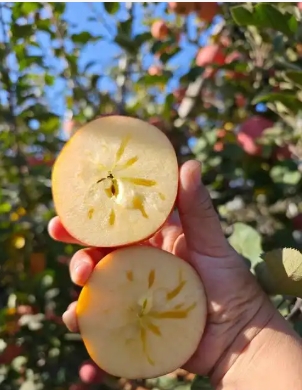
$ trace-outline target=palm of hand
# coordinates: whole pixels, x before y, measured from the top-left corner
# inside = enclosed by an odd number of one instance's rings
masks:
[[[204,375],[210,372],[221,356],[221,351],[225,351],[230,346],[238,331],[249,318],[245,318],[253,314],[261,304],[259,300],[259,289],[240,256],[230,247],[223,242],[215,248],[204,246],[204,253],[213,253],[211,256],[188,249],[182,227],[175,214],[170,221],[152,238],[148,241],[149,245],[168,251],[190,263],[199,274],[204,285],[207,297],[208,307],[208,314],[207,325],[200,344],[197,348],[194,355],[184,367],[189,371]],[[245,317],[242,308],[246,311],[246,304],[252,308]]]
[[[183,165],[180,171],[180,184],[177,204],[179,212],[179,217],[174,213],[164,227],[143,245],[150,245],[170,252],[190,263],[199,274],[204,285],[208,304],[208,314],[207,323],[203,337],[193,356],[185,366],[188,371],[203,375],[214,374],[217,380],[221,378],[247,344],[246,336],[251,339],[254,333],[263,326],[271,312],[263,303],[265,299],[264,294],[240,257],[230,246],[225,238],[221,228],[219,219],[213,207],[208,193],[200,180],[200,165],[194,161],[190,161]],[[70,272],[72,281],[79,285],[84,285],[97,262],[109,252],[102,249],[91,248],[78,251],[70,261]],[[49,225],[49,233],[56,240],[79,244],[65,229],[58,218],[54,218]],[[66,326],[72,331],[78,331],[75,311],[76,301],[69,306],[63,317]],[[252,320],[264,306],[265,315],[255,329],[249,326]],[[218,373],[214,372],[219,365]]]

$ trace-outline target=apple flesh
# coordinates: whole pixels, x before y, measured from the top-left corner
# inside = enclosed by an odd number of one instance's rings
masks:
[[[76,309],[80,332],[87,350],[93,361],[103,370],[112,375],[129,379],[154,378],[171,372],[185,364],[197,349],[205,328],[207,312],[207,303],[203,284],[193,267],[183,260],[165,251],[151,247],[139,245],[125,248],[120,248],[110,253],[97,264],[91,276],[81,292]]]
[[[115,247],[127,245],[142,241],[151,236],[163,225],[173,209],[177,195],[178,185],[178,166],[176,154],[172,145],[164,133],[153,125],[138,119],[122,116],[113,115],[99,118],[89,123],[79,130],[64,146],[54,165],[52,173],[52,190],[55,209],[63,224],[69,233],[85,245],[101,247]]]

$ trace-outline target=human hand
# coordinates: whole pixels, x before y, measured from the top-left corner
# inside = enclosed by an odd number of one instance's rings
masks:
[[[272,317],[275,311],[269,300],[259,287],[246,265],[236,251],[230,246],[223,233],[218,216],[215,211],[208,193],[201,181],[200,164],[196,161],[189,161],[180,168],[180,182],[177,203],[179,214],[173,214],[161,230],[144,243],[170,252],[190,263],[197,271],[204,285],[208,302],[208,315],[206,328],[201,341],[194,354],[184,367],[188,371],[203,375],[211,375],[213,382],[218,382],[230,368],[242,351]],[[76,284],[83,286],[89,277],[98,261],[111,250],[99,248],[80,249],[72,258],[70,264],[70,273],[72,281]],[[69,243],[81,244],[70,236],[61,223],[60,218],[56,217],[49,222],[49,233],[53,239]],[[70,331],[77,332],[78,328],[75,310],[77,302],[73,302],[63,316],[63,320]]]

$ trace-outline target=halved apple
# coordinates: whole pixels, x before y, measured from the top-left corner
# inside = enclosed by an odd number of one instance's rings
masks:
[[[180,367],[193,355],[202,337],[206,323],[207,305],[203,284],[195,270],[185,261],[165,251],[147,246],[133,246],[114,250],[97,264],[91,276],[81,292],[76,309],[80,332],[89,355],[100,368],[112,375],[129,379],[152,378],[167,374]]]
[[[64,146],[55,163],[52,174],[52,191],[56,211],[65,227],[73,236],[86,245],[104,247],[114,247],[126,245],[142,241],[151,236],[165,223],[174,206],[178,188],[178,165],[176,155],[172,145],[166,136],[156,127],[139,119],[122,116],[113,115],[99,118],[82,127]]]

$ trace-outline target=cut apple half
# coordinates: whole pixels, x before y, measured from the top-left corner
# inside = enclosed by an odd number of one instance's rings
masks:
[[[76,310],[80,332],[89,355],[101,369],[112,375],[129,379],[154,378],[171,372],[185,364],[194,353],[198,346],[205,328],[207,312],[207,304],[203,284],[193,267],[183,260],[165,251],[147,246],[134,246],[115,250],[98,263],[87,283],[83,288],[79,297]]]
[[[177,158],[173,147],[166,135],[154,126],[135,118],[113,115],[96,119],[83,127],[65,144],[54,165],[52,173],[52,191],[55,208],[63,224],[70,234],[86,245],[104,247],[114,247],[128,245],[141,241],[153,235],[164,223],[173,209],[177,195],[178,185],[178,167]]]

